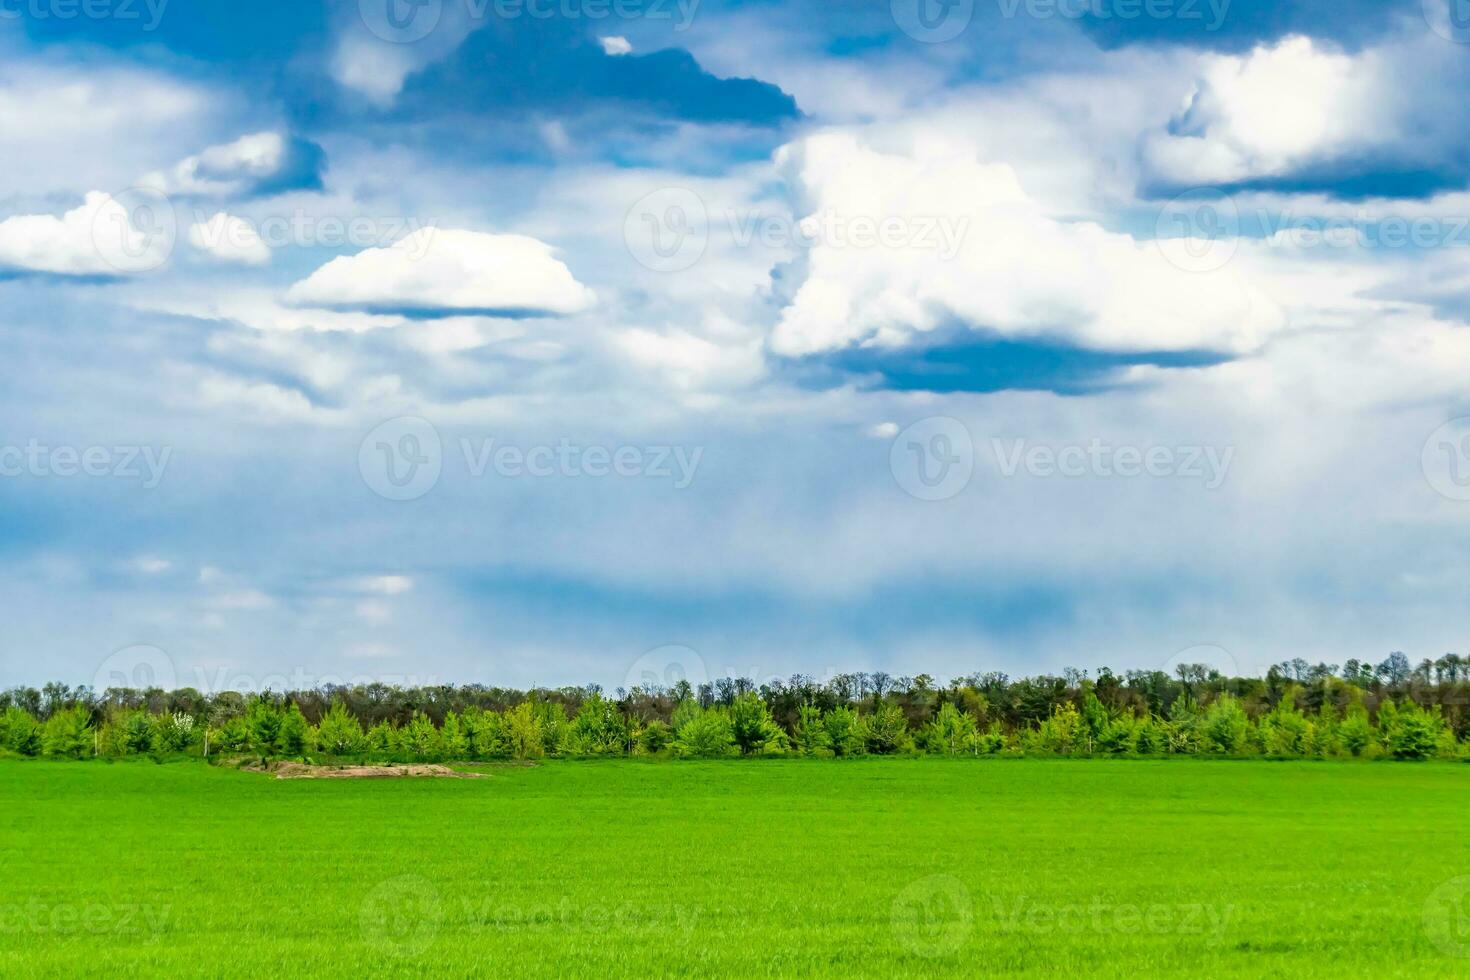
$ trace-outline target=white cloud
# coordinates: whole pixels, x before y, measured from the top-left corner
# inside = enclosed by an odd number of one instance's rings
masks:
[[[415,584],[411,577],[399,575],[386,575],[359,579],[350,584],[352,591],[389,596],[400,595],[411,591]]]
[[[224,110],[209,93],[159,73],[103,63],[94,54],[82,68],[50,57],[19,57],[10,50],[0,51],[0,160],[4,160],[6,194],[76,194],[96,186],[115,190],[133,183],[141,171],[157,165],[160,151],[165,159],[184,148],[211,116]]]
[[[1173,266],[1154,243],[1109,231],[1094,222],[1054,220],[1024,191],[1011,165],[978,161],[970,150],[931,137],[914,140],[906,152],[878,152],[847,131],[832,131],[784,147],[777,156],[808,217],[817,229],[807,254],[808,275],[781,316],[771,340],[775,352],[796,356],[862,343],[901,347],[917,334],[958,323],[1011,336],[1051,337],[1088,347],[1119,350],[1252,349],[1284,322],[1276,306],[1232,267],[1195,275]],[[889,229],[888,241],[858,235],[860,221],[869,229]]]
[[[898,435],[900,428],[897,423],[889,421],[876,424],[870,427],[866,430],[868,435],[875,439],[884,440],[891,439]]]
[[[610,56],[618,56],[630,54],[633,50],[631,43],[625,38],[621,36],[603,36],[598,38],[605,53]]]
[[[1245,56],[1207,56],[1199,79],[1172,131],[1151,133],[1144,145],[1145,163],[1153,173],[1181,185],[1223,183],[1286,173],[1305,162],[1332,157],[1358,144],[1391,142],[1398,137],[1383,91],[1393,82],[1385,73],[1385,58],[1370,50],[1354,56],[1332,51],[1306,37],[1287,37],[1273,46],[1260,46]]]
[[[188,230],[188,240],[193,247],[222,262],[257,266],[268,264],[271,257],[271,250],[261,239],[253,225],[244,219],[219,211],[207,220],[193,224]]]
[[[368,249],[353,256],[335,258],[289,290],[286,301],[301,306],[381,312],[411,312],[422,315],[449,315],[468,312],[550,316],[575,314],[591,307],[596,299],[591,290],[577,281],[548,244],[527,236],[425,228],[411,234],[389,247]]]
[[[108,276],[148,271],[164,263],[173,247],[174,233],[171,215],[157,213],[152,202],[94,192],[87,194],[83,204],[57,217],[48,214],[15,216],[0,222],[0,266],[35,272],[77,276],[100,275]]]
[[[138,182],[143,186],[154,188],[167,194],[210,196],[233,196],[248,192],[255,185],[278,174],[290,161],[290,144],[282,134],[270,131],[247,134],[229,143],[210,146],[200,153],[184,158],[169,171],[148,173]]]
[[[172,568],[172,564],[169,560],[149,556],[145,556],[134,560],[131,565],[137,572],[147,575],[157,575],[168,571]]]

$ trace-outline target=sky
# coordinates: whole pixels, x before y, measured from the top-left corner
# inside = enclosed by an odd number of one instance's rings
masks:
[[[1248,674],[1293,657],[1332,663],[1465,652],[1470,523],[1470,4],[1457,0],[859,0],[811,4],[716,0],[0,0],[0,670],[0,683],[258,690],[345,682],[603,685],[882,670],[894,675],[1163,668],[1190,661]]]

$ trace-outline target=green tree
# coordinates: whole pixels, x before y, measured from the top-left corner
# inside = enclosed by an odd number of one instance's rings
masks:
[[[736,697],[729,710],[729,719],[733,737],[741,753],[746,755],[779,752],[785,747],[786,739],[785,733],[775,724],[765,703],[754,692],[747,692]]]
[[[42,738],[40,726],[32,715],[22,708],[14,706],[6,709],[2,721],[4,739],[0,746],[24,756],[37,756],[42,750]]]
[[[674,752],[678,757],[695,758],[713,758],[733,755],[739,752],[729,716],[720,707],[700,711],[675,731]]]
[[[79,759],[93,754],[94,746],[90,711],[79,706],[54,711],[45,724],[42,739],[43,749],[46,755]]]
[[[334,702],[328,712],[324,715],[318,728],[318,741],[323,751],[333,756],[349,756],[361,754],[366,749],[366,737],[360,724],[339,699]]]
[[[813,705],[804,705],[799,708],[794,733],[794,744],[797,751],[803,755],[815,757],[825,757],[833,754],[831,738],[826,729],[821,710]]]

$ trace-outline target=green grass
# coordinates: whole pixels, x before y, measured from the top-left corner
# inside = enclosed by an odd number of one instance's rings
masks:
[[[1469,973],[1470,915],[1470,851],[1470,766],[1182,761],[856,760],[851,762],[571,763],[489,768],[480,780],[286,781],[197,764],[0,762],[0,976],[663,975],[1032,976],[1444,976]]]

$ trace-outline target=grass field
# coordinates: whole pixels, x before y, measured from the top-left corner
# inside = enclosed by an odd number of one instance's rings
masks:
[[[485,779],[288,781],[197,764],[0,762],[0,976],[658,975],[1039,976],[1441,976],[1470,974],[1470,876],[1469,765],[1155,761],[923,760],[552,763],[533,768],[485,767]]]

